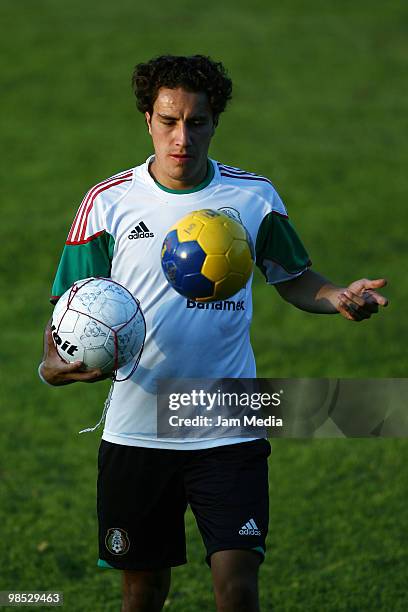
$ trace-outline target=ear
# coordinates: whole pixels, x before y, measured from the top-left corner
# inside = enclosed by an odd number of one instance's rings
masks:
[[[148,129],[150,135],[152,134],[151,129],[151,117],[150,113],[146,111],[145,113],[145,117]]]

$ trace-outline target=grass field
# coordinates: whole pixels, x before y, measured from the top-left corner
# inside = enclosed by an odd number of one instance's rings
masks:
[[[148,136],[132,99],[129,82],[133,65],[161,53],[206,53],[226,63],[235,84],[235,98],[220,124],[210,153],[214,158],[270,177],[288,206],[289,212],[311,255],[316,269],[341,284],[362,277],[388,277],[389,308],[371,321],[355,326],[338,317],[320,317],[303,313],[280,301],[275,291],[256,278],[253,341],[260,376],[369,377],[406,377],[408,283],[405,278],[408,174],[407,116],[408,10],[405,2],[294,0],[284,3],[264,0],[193,4],[180,0],[174,7],[164,3],[106,2],[3,0],[0,6],[3,163],[1,167],[1,321],[0,534],[0,590],[63,590],[67,612],[115,611],[120,607],[120,575],[96,569],[95,473],[99,434],[77,435],[78,430],[98,420],[107,385],[52,389],[40,384],[35,373],[41,355],[42,329],[51,312],[48,296],[63,242],[75,211],[85,191],[97,181],[143,161],[151,152]],[[270,461],[271,515],[268,556],[261,573],[260,588],[263,611],[405,611],[408,574],[407,530],[408,446],[406,440],[276,440]],[[166,610],[177,612],[213,611],[210,575],[203,562],[204,553],[196,527],[188,513],[189,565],[176,569]]]

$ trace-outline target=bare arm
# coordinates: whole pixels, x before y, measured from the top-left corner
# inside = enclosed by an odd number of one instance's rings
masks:
[[[80,361],[76,361],[72,363],[67,363],[60,358],[53,342],[51,328],[51,321],[49,321],[45,329],[44,336],[44,351],[43,360],[39,370],[43,378],[50,384],[54,386],[60,386],[70,384],[74,382],[96,382],[108,378],[102,374],[100,369],[85,370],[84,364]]]
[[[347,287],[337,286],[321,275],[311,270],[307,270],[300,276],[292,280],[276,284],[275,286],[281,297],[298,308],[309,312],[321,314],[334,314],[339,313],[349,320],[360,321],[369,317],[378,311],[378,306],[387,306],[388,300],[374,290],[386,285],[385,279],[378,279],[374,280],[362,279],[353,282]]]

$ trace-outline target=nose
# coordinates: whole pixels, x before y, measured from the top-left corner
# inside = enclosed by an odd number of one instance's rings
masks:
[[[180,121],[176,128],[175,140],[175,144],[181,148],[185,148],[191,145],[191,136],[189,127],[185,122]]]

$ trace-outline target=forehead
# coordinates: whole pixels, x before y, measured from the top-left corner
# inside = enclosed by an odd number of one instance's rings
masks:
[[[153,111],[164,114],[175,116],[197,114],[204,115],[211,114],[211,109],[206,92],[192,92],[182,88],[173,89],[162,87],[159,90],[153,106]]]

